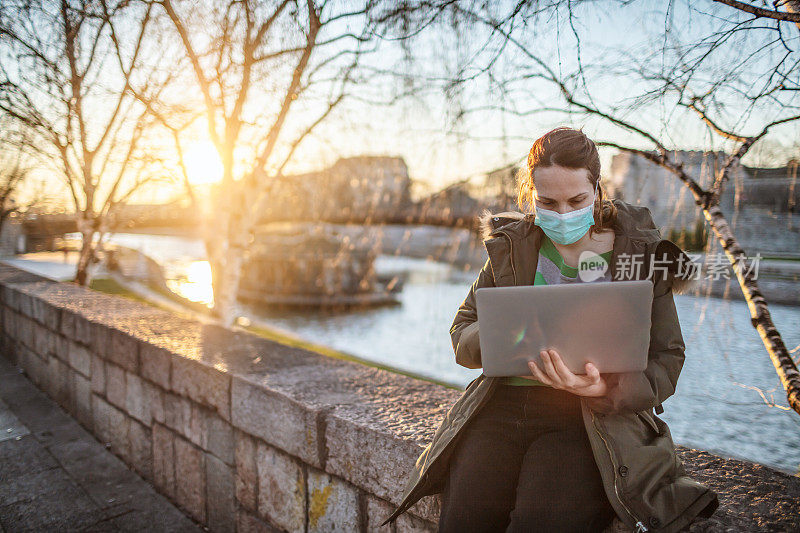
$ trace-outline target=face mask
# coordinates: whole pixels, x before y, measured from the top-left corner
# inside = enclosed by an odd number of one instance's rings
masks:
[[[595,223],[593,214],[594,200],[591,204],[583,208],[563,214],[554,211],[536,207],[536,216],[534,220],[534,224],[540,227],[549,238],[555,242],[565,245],[572,244],[581,238],[589,229]],[[595,200],[597,194],[598,180],[595,186]]]

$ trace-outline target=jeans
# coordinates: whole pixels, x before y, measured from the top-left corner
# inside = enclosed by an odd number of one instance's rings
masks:
[[[461,431],[451,457],[443,494],[438,532],[442,533],[483,532],[599,532],[611,523],[615,513],[606,496],[582,418],[579,396],[547,386],[526,386],[499,384],[494,393]]]

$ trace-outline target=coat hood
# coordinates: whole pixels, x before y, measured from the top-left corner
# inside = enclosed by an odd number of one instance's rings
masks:
[[[651,246],[655,245],[655,258],[665,257],[669,260],[668,268],[672,282],[671,286],[674,293],[683,294],[691,292],[699,283],[699,267],[676,243],[661,237],[661,233],[653,220],[651,210],[645,206],[633,205],[618,199],[611,199],[617,210],[617,217],[614,227],[615,233],[624,233],[628,238]],[[483,208],[477,218],[481,238],[484,242],[500,235],[500,229],[512,239],[519,239],[533,231],[543,231],[533,223],[536,216],[532,213],[524,213],[516,211],[506,211],[495,213]]]

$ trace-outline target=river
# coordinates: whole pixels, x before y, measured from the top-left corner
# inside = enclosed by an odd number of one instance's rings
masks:
[[[676,295],[675,300],[686,346],[686,359],[675,394],[662,404],[665,410],[660,417],[668,423],[675,442],[729,457],[742,458],[771,466],[793,474],[800,472],[800,416],[790,410],[775,370],[755,329],[751,326],[748,308],[743,301]],[[380,255],[375,263],[378,273],[405,272],[409,275],[399,296],[401,305],[335,314],[320,312],[284,312],[260,315],[261,319],[313,342],[396,368],[463,386],[480,374],[480,370],[470,370],[455,364],[449,331],[455,313],[477,275],[477,270],[464,272],[446,263],[396,256]],[[162,263],[172,289],[195,301],[211,301],[210,276],[201,240],[157,235],[117,234],[110,237],[111,242],[138,249]],[[800,345],[800,307],[774,304],[770,306],[773,320],[790,350]],[[799,350],[794,352],[795,360],[800,359]]]

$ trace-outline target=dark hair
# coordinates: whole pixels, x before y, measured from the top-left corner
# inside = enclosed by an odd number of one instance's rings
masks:
[[[594,188],[600,178],[601,165],[597,148],[594,142],[581,131],[565,126],[559,126],[546,133],[534,142],[529,152],[526,167],[520,169],[517,175],[517,185],[518,191],[517,204],[523,212],[535,212],[536,208],[533,193],[535,189],[534,178],[534,169],[557,165],[571,169],[586,168],[589,172],[589,181]],[[590,235],[605,229],[611,228],[616,220],[617,210],[610,199],[606,199],[607,194],[601,182],[598,188],[598,194],[593,211],[595,223],[590,229]]]

